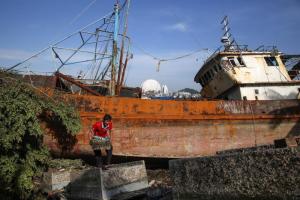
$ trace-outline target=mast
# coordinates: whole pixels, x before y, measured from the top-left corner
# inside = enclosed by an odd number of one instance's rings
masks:
[[[111,96],[115,96],[116,80],[116,70],[115,68],[117,64],[117,43],[119,27],[119,5],[117,2],[114,7],[115,22],[114,27],[114,33],[113,42],[112,55],[111,72],[111,78],[109,90]]]
[[[121,85],[122,86],[124,82],[124,78],[126,69],[128,63],[129,57],[129,51],[128,49],[125,61],[123,68],[123,69],[120,82],[120,86],[118,91],[120,94],[121,89]]]
[[[124,27],[122,40],[120,56],[119,65],[118,75],[117,82],[116,92],[118,96],[120,93],[123,82],[120,80],[122,80],[121,76],[123,75],[124,77],[125,64],[123,64],[124,47],[125,39],[127,32],[128,16],[130,4],[130,0],[126,0],[127,5],[125,17],[124,23]],[[125,62],[127,63],[126,60]],[[127,58],[126,59],[127,61]]]

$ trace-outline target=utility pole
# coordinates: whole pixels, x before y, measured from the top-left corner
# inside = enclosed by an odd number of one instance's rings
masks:
[[[114,27],[114,32],[112,54],[111,72],[111,79],[109,88],[110,94],[111,96],[115,96],[116,80],[116,75],[117,57],[117,43],[119,27],[119,5],[117,2],[114,7],[115,22]]]

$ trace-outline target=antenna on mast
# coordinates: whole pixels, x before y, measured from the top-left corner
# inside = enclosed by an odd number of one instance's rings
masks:
[[[222,29],[224,32],[223,37],[222,35],[221,41],[224,45],[225,50],[235,50],[235,46],[234,48],[233,43],[236,43],[234,39],[235,38],[232,38],[232,34],[231,35],[230,30],[228,16],[225,16],[221,22],[222,25],[223,23],[223,27]],[[232,40],[231,42],[231,37],[232,39]]]

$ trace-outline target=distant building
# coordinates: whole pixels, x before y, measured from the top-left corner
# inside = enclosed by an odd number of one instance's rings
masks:
[[[170,96],[170,94],[167,86],[166,85],[162,85],[157,81],[153,79],[147,79],[149,80],[145,80],[141,85],[142,91],[142,98],[148,98],[165,97]]]
[[[181,91],[173,93],[173,98],[176,99],[187,99],[191,98],[192,94],[188,92]]]
[[[163,85],[162,88],[162,94],[167,95],[169,95],[168,87],[165,85]]]

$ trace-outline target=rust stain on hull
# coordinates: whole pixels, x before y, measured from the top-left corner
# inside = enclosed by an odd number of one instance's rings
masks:
[[[155,157],[189,157],[213,155],[218,151],[235,148],[250,147],[258,145],[272,144],[274,140],[296,135],[299,135],[300,125],[298,125],[300,118],[300,108],[298,100],[264,101],[196,101],[148,100],[128,98],[87,96],[69,95],[64,95],[59,97],[71,103],[79,109],[83,126],[83,128],[77,136],[77,142],[70,153],[74,155],[87,154],[93,154],[89,144],[89,140],[91,136],[90,128],[93,123],[101,118],[105,113],[109,113],[113,116],[114,128],[112,135],[115,156],[116,155]],[[44,143],[54,152],[58,153],[61,151],[59,146],[51,134],[47,134],[44,139]]]

